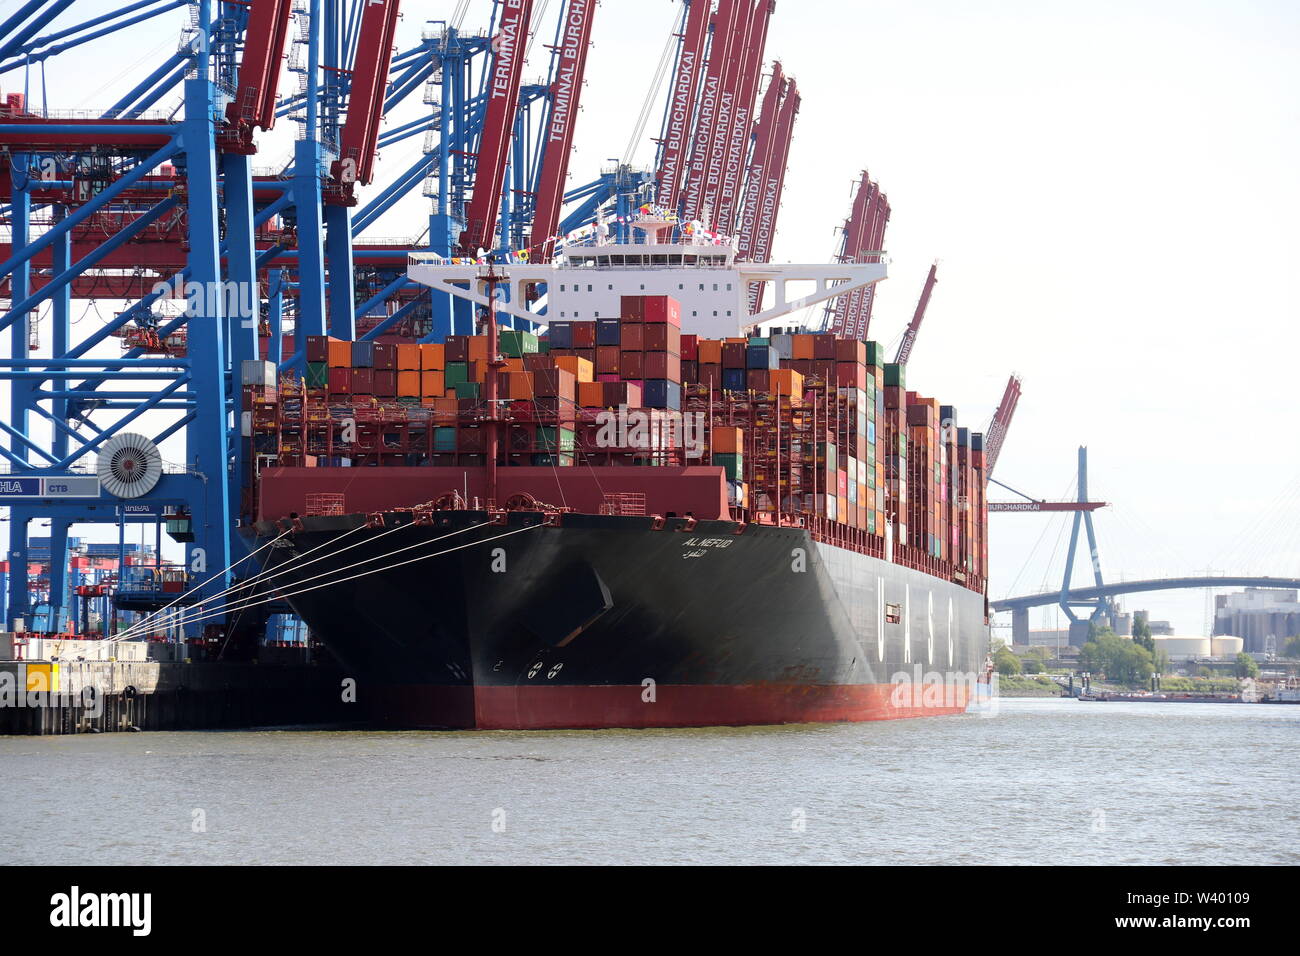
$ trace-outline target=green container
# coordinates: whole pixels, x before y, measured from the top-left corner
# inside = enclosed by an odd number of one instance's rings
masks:
[[[549,340],[539,339],[537,343],[537,354],[544,354],[549,353],[551,347]]]
[[[884,366],[884,382],[886,386],[893,386],[905,388],[905,366],[893,363],[886,363]]]
[[[544,466],[573,467],[575,459],[573,455],[565,454],[534,453],[532,456],[532,464],[535,466]]]
[[[460,382],[455,385],[455,390],[457,399],[477,399],[480,395],[480,385],[476,382]]]
[[[468,382],[468,364],[464,362],[447,362],[444,374],[444,380],[446,388],[452,388],[460,384]]]
[[[874,341],[866,341],[866,365],[872,367],[879,367],[886,364],[884,348],[881,343]]]
[[[526,354],[538,354],[538,338],[535,333],[518,330],[504,330],[499,333],[499,344],[501,353],[506,356],[519,358]]]
[[[441,426],[434,429],[434,447],[435,451],[456,452],[457,438],[456,434],[457,430],[454,426]]]
[[[770,346],[770,338],[766,337],[750,337],[748,340],[748,345],[753,346]]]
[[[539,426],[537,432],[537,440],[539,445],[550,451],[556,451],[556,436],[557,428],[553,426]],[[572,452],[576,444],[576,433],[573,429],[558,428],[559,442],[558,451],[565,452]]]
[[[328,364],[323,362],[308,362],[306,368],[305,384],[307,388],[326,388],[328,385]]]
[[[743,481],[744,473],[743,454],[737,453],[714,453],[712,457],[714,465],[723,467],[728,479],[736,481]]]

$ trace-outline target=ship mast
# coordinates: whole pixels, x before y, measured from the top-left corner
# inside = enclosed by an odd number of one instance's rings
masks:
[[[488,410],[486,445],[486,503],[489,508],[495,505],[497,497],[497,460],[500,442],[499,437],[500,417],[498,405],[498,372],[505,364],[500,354],[498,329],[496,318],[496,299],[495,294],[498,283],[508,278],[505,273],[496,271],[493,260],[490,256],[486,271],[480,274],[487,285],[488,306],[487,311],[487,343],[488,359],[484,382],[484,395]]]

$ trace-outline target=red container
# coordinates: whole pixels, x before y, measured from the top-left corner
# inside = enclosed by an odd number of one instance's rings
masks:
[[[852,362],[865,365],[866,359],[866,347],[865,342],[855,339],[836,339],[836,353],[835,357],[838,362]]]
[[[749,369],[747,372],[746,381],[747,387],[751,390],[762,392],[769,392],[770,378],[768,369]]]
[[[619,367],[620,351],[617,346],[598,346],[595,350],[595,364],[596,372],[617,375]]]
[[[627,376],[631,378],[640,377],[650,379],[665,379],[677,382],[682,381],[682,364],[680,356],[667,352],[645,352],[643,356],[642,366],[644,374],[640,376]]]
[[[642,388],[637,382],[619,381],[617,382],[606,382],[604,396],[606,408],[621,405],[626,405],[630,407],[640,407],[642,403]]]
[[[378,398],[395,398],[397,394],[397,371],[392,369],[386,369],[375,368],[373,372],[373,394]],[[393,361],[397,359],[394,352]],[[375,350],[378,351],[378,345]]]
[[[331,394],[346,394],[351,392],[351,381],[352,369],[348,368],[332,367],[328,369],[328,389]]]
[[[855,362],[839,361],[836,365],[836,381],[838,386],[849,388],[865,389],[867,380],[866,367]]]
[[[837,338],[832,334],[818,334],[814,337],[814,350],[813,359],[818,360],[828,360],[832,361],[836,360]]]
[[[742,343],[729,343],[723,343],[722,354],[722,367],[727,368],[746,368],[746,346]]]
[[[644,322],[649,323],[665,323],[680,328],[681,323],[680,310],[680,303],[675,299],[666,295],[644,296]]]
[[[681,355],[681,340],[682,336],[679,327],[667,324],[645,324],[644,329],[644,351],[664,351]]]
[[[619,375],[624,379],[641,379],[645,377],[644,370],[643,353],[639,351],[622,351],[620,355]]]
[[[884,386],[884,393],[885,409],[898,409],[904,407],[905,396],[903,387],[898,386]]]
[[[582,322],[573,322],[571,327],[572,333],[572,344],[575,349],[586,348],[594,348],[596,344],[595,321],[584,321]]]
[[[397,370],[397,348],[395,344],[378,342],[374,345],[373,368],[377,370]]]
[[[645,296],[639,295],[623,295],[620,299],[620,316],[624,319],[639,323],[644,321],[645,309]]]
[[[306,340],[306,362],[323,363],[328,362],[328,336],[308,336]],[[289,352],[285,354],[293,354]]]
[[[351,393],[359,395],[374,395],[374,370],[369,368],[357,368],[351,370],[350,387]]]
[[[698,361],[698,336],[693,334],[681,334],[680,354],[683,360]]]
[[[445,362],[463,362],[468,361],[468,349],[466,337],[456,335],[445,338]]]
[[[620,349],[624,351],[641,351],[645,348],[644,325],[638,322],[623,322],[620,327]]]
[[[713,389],[721,389],[722,385],[722,366],[717,364],[707,363],[699,363],[696,381],[701,384],[706,385]]]

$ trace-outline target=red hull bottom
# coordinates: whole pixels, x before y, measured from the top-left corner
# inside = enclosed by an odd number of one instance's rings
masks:
[[[459,687],[403,685],[376,689],[381,699],[372,706],[377,721],[394,727],[415,728],[508,730],[643,728],[767,725],[796,723],[849,722],[963,714],[971,698],[967,688],[960,686],[766,684],[760,685],[662,685],[652,688],[624,685],[574,686],[497,686]]]

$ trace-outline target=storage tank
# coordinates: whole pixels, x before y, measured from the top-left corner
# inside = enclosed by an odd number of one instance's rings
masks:
[[[1205,657],[1211,656],[1212,648],[1211,639],[1206,637],[1191,637],[1156,635],[1152,638],[1157,652],[1163,650],[1168,656],[1171,661]]]
[[[1244,638],[1232,636],[1214,636],[1212,640],[1212,653],[1214,657],[1233,658],[1244,650]]]

